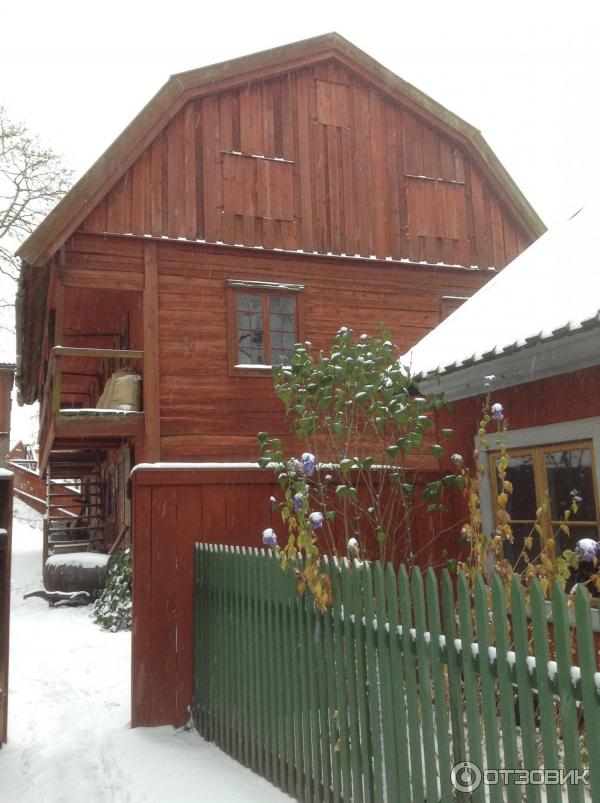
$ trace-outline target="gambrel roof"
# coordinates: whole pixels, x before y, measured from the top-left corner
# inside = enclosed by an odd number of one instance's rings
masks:
[[[81,224],[173,117],[191,100],[333,59],[432,125],[443,131],[460,143],[486,174],[498,195],[508,207],[532,240],[545,231],[544,225],[515,183],[501,164],[478,130],[393,73],[336,33],[331,33],[203,68],[173,75],[132,122],[21,246],[17,253],[29,265],[45,264]]]

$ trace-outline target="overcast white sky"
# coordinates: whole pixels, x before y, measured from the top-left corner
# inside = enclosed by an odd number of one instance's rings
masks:
[[[600,19],[591,0],[566,3],[532,0],[494,2],[460,0],[420,2],[350,2],[303,0],[296,2],[182,2],[178,0],[104,0],[100,3],[30,1],[3,4],[0,58],[0,103],[61,153],[78,176],[90,166],[171,74],[334,30],[479,129],[547,225],[566,217],[596,195],[599,175]]]
[[[533,0],[422,2],[349,2],[301,0],[297,2],[206,2],[106,0],[93,5],[55,0],[51,3],[32,0],[22,3],[3,3],[0,57],[0,102],[42,135],[80,174],[94,161],[171,74],[329,31],[335,30],[482,131],[487,140],[547,224],[566,216],[596,188],[589,174],[598,175],[598,103],[600,24],[592,1],[564,3]]]

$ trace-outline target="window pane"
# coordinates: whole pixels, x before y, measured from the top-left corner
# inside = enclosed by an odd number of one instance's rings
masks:
[[[540,536],[533,528],[534,522],[523,524],[510,524],[513,531],[514,543],[505,542],[504,547],[504,552],[505,556],[517,572],[521,572],[525,567],[527,562],[524,558],[525,554],[531,562],[536,559],[540,553]],[[530,536],[533,542],[531,550],[524,550],[525,539]]]
[[[263,348],[264,334],[264,326],[262,310],[262,296],[258,294],[252,295],[240,293],[236,295],[237,319],[237,337],[238,349],[237,360],[238,364],[250,365],[255,364],[264,364],[264,352]]]
[[[237,293],[236,296],[236,304],[238,311],[244,309],[249,309],[249,298],[247,294]]]
[[[544,456],[547,474],[551,516],[554,521],[563,519],[565,511],[570,509],[574,496],[580,497],[578,504],[579,508],[576,514],[571,514],[572,520],[595,521],[597,517],[594,494],[591,452],[589,448],[574,449],[546,452]]]
[[[275,313],[271,312],[270,315],[270,320],[271,332],[278,331],[282,331],[282,317],[279,313]]]
[[[284,314],[282,317],[282,328],[284,331],[293,332],[295,329],[295,319],[293,315],[289,314]]]
[[[286,296],[281,298],[282,307],[282,311],[288,313],[295,313],[295,299],[289,296]]]
[[[560,530],[558,525],[552,525],[553,534],[558,546],[557,552],[561,552],[567,549],[574,550],[578,541],[583,538],[589,538],[598,541],[599,539],[598,527],[587,525],[574,525],[569,523],[570,534],[568,535]]]
[[[511,518],[515,520],[535,520],[537,507],[536,498],[533,459],[532,455],[521,455],[510,458],[505,478],[512,483],[513,487],[506,509]],[[497,478],[498,493],[502,492],[500,478]],[[491,500],[494,505],[495,500]]]
[[[271,348],[271,360],[274,365],[285,363],[291,357],[296,339],[296,310],[294,298],[287,296],[270,296],[270,326]]]
[[[289,353],[279,350],[272,350],[272,365],[280,365],[285,363],[289,361],[289,357],[290,357]]]

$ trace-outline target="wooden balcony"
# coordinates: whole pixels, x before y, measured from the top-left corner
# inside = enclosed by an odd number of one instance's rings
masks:
[[[143,359],[143,351],[133,350],[55,346],[51,350],[46,373],[46,379],[40,417],[40,455],[39,472],[43,475],[51,450],[99,446],[107,447],[125,438],[144,434],[144,412],[126,411],[98,408],[94,406],[100,394],[104,380],[116,369]],[[69,376],[89,377],[87,389],[72,391],[67,390],[63,380],[67,375],[63,367],[66,359],[72,364],[73,359],[98,364],[100,369],[95,373],[83,372],[79,374],[70,371]]]

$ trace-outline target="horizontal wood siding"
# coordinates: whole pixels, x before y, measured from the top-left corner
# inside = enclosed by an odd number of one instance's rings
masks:
[[[579,420],[597,416],[600,411],[600,368],[596,366],[493,391],[493,400],[503,404],[510,431]],[[451,410],[442,410],[439,415],[439,427],[451,426],[455,432],[455,445],[458,452],[464,455],[471,454],[473,447],[473,437],[478,427],[484,396],[476,396],[453,402]],[[484,365],[485,372],[493,372],[493,362]]]
[[[189,245],[158,243],[159,281],[161,452],[162,460],[208,460],[255,459],[257,455],[256,433],[262,429],[281,436],[287,432],[280,402],[274,397],[271,373],[254,376],[231,376],[227,354],[227,315],[225,286],[228,279],[265,280],[304,284],[301,300],[304,308],[305,332],[314,349],[326,348],[339,327],[346,324],[359,332],[375,333],[379,323],[390,331],[393,341],[405,351],[441,320],[440,301],[441,296],[470,296],[489,276],[477,271],[425,268],[358,261],[267,255]],[[293,441],[286,441],[287,448],[297,448]]]
[[[83,236],[75,235],[68,243],[65,260],[60,269],[61,282],[66,286],[139,291],[143,290],[144,278],[143,242],[132,239],[120,239],[97,236]]]
[[[83,231],[144,234],[311,252],[399,258],[438,263],[501,268],[529,243],[528,237],[498,198],[481,168],[468,159],[463,146],[346,69],[332,61],[186,103],[83,223]]]

